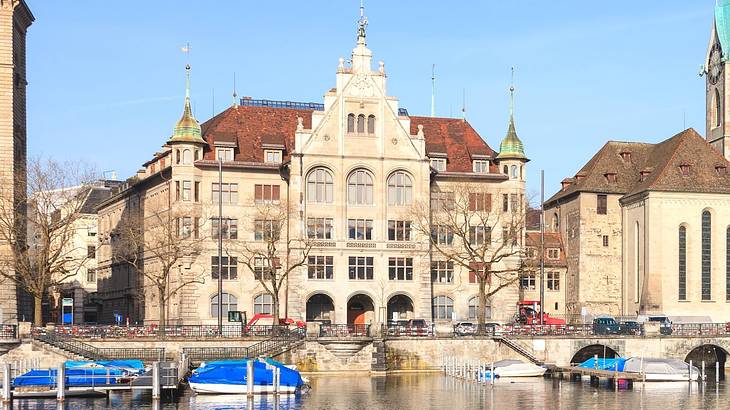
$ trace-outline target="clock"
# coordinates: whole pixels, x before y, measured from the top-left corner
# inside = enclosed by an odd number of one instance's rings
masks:
[[[712,48],[710,54],[709,61],[708,74],[708,78],[711,84],[716,84],[719,79],[722,72],[723,66],[721,59],[722,54],[719,43],[716,43]]]

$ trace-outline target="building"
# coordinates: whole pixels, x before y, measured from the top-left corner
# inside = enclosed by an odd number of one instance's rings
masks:
[[[278,237],[290,240],[275,263],[285,265],[305,247],[312,247],[303,266],[287,277],[280,316],[337,323],[382,323],[386,320],[420,318],[444,322],[477,316],[477,286],[468,271],[442,260],[431,250],[429,237],[418,233],[409,219],[414,205],[446,202],[457,185],[485,191],[483,207],[497,214],[524,213],[525,165],[527,161],[511,115],[508,131],[497,154],[464,119],[410,116],[396,98],[387,94],[387,76],[383,61],[373,70],[372,53],[366,45],[365,20],[361,19],[350,63],[340,57],[334,87],[325,93],[323,103],[301,103],[243,99],[201,125],[192,117],[188,86],[183,115],[169,141],[119,192],[98,207],[100,245],[98,254],[99,296],[104,303],[102,321],[110,321],[115,313],[148,323],[157,319],[160,298],[150,291],[148,281],[115,256],[115,234],[125,221],[137,217],[143,227],[155,214],[173,215],[187,237],[204,238],[202,251],[174,267],[176,279],[202,277],[205,282],[190,284],[169,299],[167,316],[174,323],[216,323],[218,314],[218,272],[224,277],[222,302],[225,310],[242,310],[250,314],[272,312],[272,298],[254,277],[268,268],[256,262],[253,272],[243,266],[241,257],[230,256],[238,246],[260,246],[268,231],[269,220],[259,214],[260,207],[283,204],[292,211]],[[494,295],[485,309],[491,317],[505,320],[513,316],[519,289],[516,282]],[[217,253],[219,197],[222,203],[224,257],[220,261]],[[519,269],[520,256],[514,255],[499,263],[503,268]],[[154,269],[148,257],[140,269]],[[499,221],[488,232],[503,232]],[[485,239],[484,226],[479,237]]]
[[[24,0],[0,0],[0,90],[0,162],[0,193],[2,200],[17,204],[22,203],[25,199],[26,150],[26,89],[27,85],[26,68],[26,31],[33,22],[34,17]],[[17,319],[19,295],[13,282],[5,279],[0,285],[0,321],[6,323]],[[0,241],[0,253],[8,256],[11,252],[8,243]]]
[[[559,232],[544,232],[544,241],[541,241],[541,232],[532,230],[526,232],[525,250],[526,256],[525,260],[527,268],[520,278],[520,301],[540,301],[540,265],[541,259],[539,251],[543,250],[544,276],[542,276],[544,301],[542,311],[554,317],[566,317],[566,285],[567,265],[561,237]]]

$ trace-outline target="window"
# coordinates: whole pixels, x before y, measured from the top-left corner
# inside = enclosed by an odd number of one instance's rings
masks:
[[[598,194],[597,197],[597,214],[602,215],[606,215],[607,213],[607,195],[603,194]]]
[[[355,129],[355,115],[351,113],[349,113],[347,119],[347,132],[350,133],[354,133]]]
[[[97,234],[97,227],[95,226],[91,226],[87,227],[87,236],[92,237],[96,236]]]
[[[254,240],[259,241],[277,241],[279,238],[279,226],[275,220],[255,220],[254,225],[255,225]]]
[[[220,185],[217,183],[212,183],[212,202],[216,204],[219,203],[219,198],[223,204],[238,204],[238,184],[234,183],[224,183]]]
[[[433,261],[431,264],[431,271],[432,281],[435,283],[453,283],[453,261]]]
[[[434,320],[449,320],[453,319],[453,299],[447,296],[435,296],[432,301],[433,306],[432,307],[433,312],[432,313]]]
[[[520,285],[521,289],[526,290],[535,290],[536,286],[536,277],[535,273],[527,273],[520,276]]]
[[[256,203],[278,203],[280,199],[280,185],[267,185],[255,184],[255,193],[254,198]]]
[[[680,164],[679,167],[681,175],[686,177],[690,175],[691,165],[689,164]]]
[[[526,247],[525,250],[525,256],[528,258],[533,259],[537,258],[537,249],[534,247]]]
[[[375,117],[374,115],[370,115],[368,116],[367,127],[367,133],[370,134],[374,134],[375,132]]]
[[[87,258],[93,259],[96,258],[96,247],[93,245],[88,245],[87,248]]]
[[[479,298],[477,296],[471,297],[468,302],[468,319],[473,320],[477,320],[477,315],[479,303]],[[488,299],[485,308],[485,319],[491,319],[491,305]]]
[[[348,264],[349,280],[372,280],[374,273],[373,263],[374,257],[358,257],[350,256],[348,259]]]
[[[488,245],[491,241],[491,227],[479,226],[469,226],[469,241],[470,245],[475,246],[479,246]]]
[[[311,203],[333,203],[333,178],[331,173],[326,168],[316,168],[309,173],[307,177],[307,201]]]
[[[602,238],[602,242],[604,247],[608,247],[609,245],[609,236],[607,235],[603,235]]]
[[[549,259],[556,260],[560,258],[560,252],[559,248],[548,248],[547,251],[547,258]]]
[[[282,163],[282,151],[280,150],[266,150],[264,151],[265,161],[267,163]]]
[[[410,205],[412,202],[412,181],[409,175],[401,171],[399,171],[392,174],[388,179],[388,205]]]
[[[711,215],[709,211],[706,210],[702,212],[701,241],[701,294],[702,300],[711,300],[711,229]]]
[[[199,181],[195,181],[194,184],[194,202],[200,202],[200,183]]]
[[[180,164],[181,162],[181,153],[179,149],[175,150],[175,162],[176,164]]]
[[[549,290],[556,291],[560,290],[560,273],[558,272],[547,272],[547,289]]]
[[[333,218],[307,218],[307,237],[310,239],[333,239]]]
[[[713,127],[719,127],[721,124],[721,112],[722,114],[721,105],[721,100],[720,95],[718,89],[715,89],[713,95],[713,106],[712,119]]]
[[[372,229],[373,221],[368,219],[348,219],[348,239],[353,240],[372,240]]]
[[[491,207],[492,197],[491,193],[469,193],[469,211],[482,211],[491,212]]]
[[[552,223],[553,231],[554,232],[558,232],[560,227],[560,221],[558,216],[557,213],[553,215]]]
[[[413,279],[413,258],[391,257],[389,260],[389,280],[396,280],[400,281],[407,280],[409,281]]]
[[[519,197],[517,194],[510,194],[510,205],[512,212],[517,212],[521,209]]]
[[[237,298],[231,294],[225,293],[221,293],[222,301],[222,317],[227,317],[229,311],[238,311],[237,302]],[[211,299],[210,308],[210,312],[212,317],[217,318],[219,306],[218,301],[218,296],[216,293]]]
[[[181,199],[181,192],[180,181],[175,181],[175,200],[178,201]]]
[[[437,171],[441,172],[442,171],[446,171],[446,159],[444,158],[431,158],[430,163],[431,167]]]
[[[373,204],[373,180],[371,175],[365,170],[355,170],[348,178],[348,203],[354,205],[369,205]]]
[[[274,267],[272,268],[269,258],[261,257],[254,257],[254,278],[257,280],[272,280],[272,275],[278,267],[278,258],[274,258]]]
[[[333,279],[333,256],[308,256],[308,278],[314,280],[329,280]]]
[[[221,277],[225,280],[233,280],[237,278],[237,257],[228,257],[224,256],[222,259],[222,263],[220,267],[220,271]],[[212,279],[218,279],[219,271],[219,261],[217,256],[211,256],[211,273]]]
[[[271,294],[260,294],[254,298],[254,314],[272,314],[273,308],[273,298]]]
[[[404,221],[388,220],[388,241],[411,241],[411,221]]]
[[[219,231],[220,230],[223,239],[237,239],[237,219],[222,218],[222,225],[219,226],[219,218],[212,218],[211,229],[211,235],[213,239],[218,239]]]
[[[89,283],[96,283],[96,271],[93,269],[87,269],[86,281]]]
[[[489,161],[487,160],[473,160],[473,172],[476,173],[488,173],[489,171]],[[505,170],[505,174],[507,173]]]
[[[447,225],[433,225],[431,230],[432,236],[432,241],[439,245],[452,245],[454,236],[452,227]]]
[[[678,300],[686,300],[687,296],[686,288],[687,274],[687,268],[686,247],[687,243],[686,228],[685,226],[679,226],[678,251]]]
[[[192,163],[192,155],[190,150],[189,149],[185,149],[184,151],[183,149],[183,161],[182,159],[183,164],[188,165]]]
[[[198,238],[198,231],[197,222],[198,218],[193,219],[192,217],[177,217],[176,220],[176,225],[177,237],[183,239],[193,237]]]
[[[518,168],[516,165],[512,165],[510,169],[511,171],[511,178],[513,179],[517,179],[518,177]]]
[[[185,201],[191,201],[192,199],[191,193],[192,191],[192,182],[190,181],[182,181],[182,200]]]
[[[216,159],[219,160],[226,162],[227,161],[233,161],[234,157],[234,149],[232,148],[216,148]]]
[[[508,212],[509,210],[509,198],[508,194],[503,194],[502,197],[502,208],[503,212]]]
[[[505,165],[503,167],[503,174],[508,175],[508,167],[509,166]]]
[[[359,114],[357,118],[357,133],[361,134],[365,133],[365,117],[363,114]]]
[[[433,212],[453,210],[454,206],[454,196],[453,192],[431,192],[431,208]]]

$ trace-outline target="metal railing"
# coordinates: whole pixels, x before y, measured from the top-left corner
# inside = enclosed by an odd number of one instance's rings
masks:
[[[370,337],[370,324],[322,324],[320,327],[319,337]]]
[[[183,347],[183,353],[185,353],[191,364],[198,364],[204,361],[225,360],[255,358],[262,356],[272,357],[287,351],[304,341],[305,334],[304,329],[297,328],[284,331],[284,329],[280,330],[276,335],[247,347],[236,346],[230,347]]]
[[[114,360],[135,359],[147,362],[165,360],[165,348],[101,348],[76,340],[64,335],[53,332],[44,332],[36,330],[32,332],[32,337],[37,340],[79,356],[92,360]]]
[[[220,329],[215,325],[169,325],[160,327],[155,325],[142,326],[138,325],[126,326],[104,325],[75,325],[71,326],[59,326],[54,329],[55,333],[69,336],[80,339],[114,339],[118,338],[129,339],[177,338],[182,339],[233,338],[262,337],[269,337],[275,334],[278,329],[287,326],[259,325],[246,326],[236,325],[224,325]]]
[[[392,324],[388,325],[383,324],[382,327],[382,335],[389,337],[433,337],[435,334],[435,329],[434,324],[422,326],[412,326]]]
[[[671,336],[730,336],[730,322],[725,323],[679,323],[671,325]]]

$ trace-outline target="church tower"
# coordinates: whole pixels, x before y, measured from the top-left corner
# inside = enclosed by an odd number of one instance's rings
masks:
[[[727,109],[730,98],[730,90],[727,85],[730,80],[727,66],[730,55],[730,0],[720,0],[715,8],[715,14],[713,27],[704,65],[701,74],[706,78],[706,139],[727,158],[730,158],[730,113]]]
[[[35,19],[24,0],[0,0],[0,195],[6,200],[19,204],[25,200],[26,173],[26,88],[27,84],[26,71],[26,31]],[[0,283],[0,322],[5,323],[17,320],[19,310],[24,310],[18,306],[18,296],[14,283],[8,279]],[[0,242],[0,253],[6,254],[11,251],[7,243]],[[18,227],[18,232],[23,232],[25,227]]]

